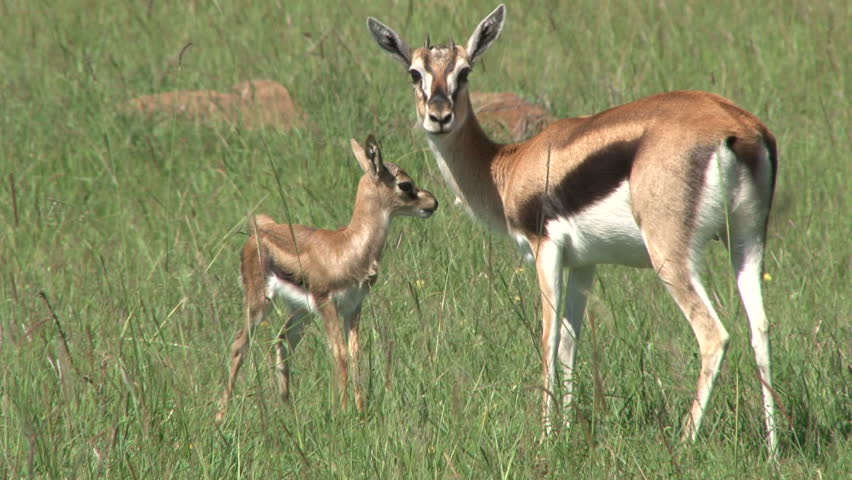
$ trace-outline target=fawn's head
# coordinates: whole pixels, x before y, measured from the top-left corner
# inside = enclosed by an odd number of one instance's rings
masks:
[[[363,148],[355,139],[351,140],[352,151],[359,163],[366,173],[362,179],[359,189],[364,187],[364,182],[369,182],[382,206],[388,209],[391,216],[401,215],[427,218],[433,214],[438,206],[438,202],[431,192],[418,188],[412,178],[403,170],[393,163],[387,163],[383,161],[380,148],[374,137],[370,135],[367,139]]]
[[[432,46],[428,38],[423,47],[412,50],[399,34],[374,18],[369,17],[367,21],[368,27],[376,42],[394,58],[404,64],[413,81],[417,111],[422,125],[428,134],[440,135],[452,132],[457,126],[462,124],[470,113],[469,96],[467,85],[468,76],[476,62],[499,35],[505,18],[505,6],[501,5],[480,22],[464,46],[457,45],[452,41],[447,45]]]

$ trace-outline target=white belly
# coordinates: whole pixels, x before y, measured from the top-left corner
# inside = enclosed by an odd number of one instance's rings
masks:
[[[599,264],[618,264],[636,267],[651,267],[651,262],[639,229],[632,214],[629,185],[625,180],[613,193],[591,206],[572,216],[559,217],[547,223],[545,228],[549,238],[563,247],[563,262],[566,267],[578,267]],[[528,243],[523,236],[515,236],[519,244]]]
[[[317,312],[316,298],[306,290],[292,283],[281,280],[275,276],[269,276],[267,280],[267,298],[272,299],[282,299],[288,306],[289,310],[303,309],[312,312]]]
[[[298,309],[302,309],[312,313],[317,313],[317,300],[310,292],[292,283],[281,280],[274,276],[270,276],[267,281],[267,297],[271,299],[276,298],[283,300],[291,311]],[[348,317],[358,309],[369,291],[369,287],[355,287],[350,289],[333,292],[332,298],[341,316]]]

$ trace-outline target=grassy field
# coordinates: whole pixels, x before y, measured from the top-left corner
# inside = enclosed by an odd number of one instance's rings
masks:
[[[415,113],[407,75],[371,41],[364,21],[371,14],[404,32],[410,42],[464,40],[494,2],[282,2],[126,2],[5,0],[0,8],[0,315],[0,478],[630,478],[849,478],[852,473],[852,282],[850,278],[850,85],[852,21],[849,4],[841,1],[718,2],[594,1],[508,3],[507,26],[470,79],[474,90],[515,92],[564,116],[581,115],[671,88],[705,89],[727,96],[763,119],[779,138],[780,171],[766,264],[766,305],[772,324],[774,378],[779,400],[780,461],[766,463],[760,395],[745,316],[722,247],[713,247],[708,277],[732,342],[697,443],[678,442],[699,369],[698,348],[687,323],[652,272],[602,266],[592,298],[579,363],[579,399],[570,413],[575,426],[539,444],[539,299],[533,272],[507,239],[490,234],[454,206],[421,132],[414,128]],[[337,408],[324,332],[315,321],[294,359],[295,397],[291,408],[278,401],[268,355],[278,322],[259,327],[228,418],[219,426],[213,420],[226,375],[228,348],[242,320],[238,266],[247,215],[262,212],[329,229],[347,224],[360,170],[348,150],[348,139],[374,133],[382,140],[387,160],[399,163],[443,203],[430,221],[396,221],[379,282],[365,306],[362,341],[369,396],[366,416]],[[267,78],[285,83],[316,126],[284,132],[126,116],[116,106],[136,96],[176,89],[219,89],[253,78]]]

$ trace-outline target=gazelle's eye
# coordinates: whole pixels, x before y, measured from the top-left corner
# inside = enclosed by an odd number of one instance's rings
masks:
[[[414,84],[418,84],[421,82],[422,78],[420,72],[416,70],[413,69],[409,71],[412,81]]]
[[[410,194],[413,193],[413,188],[414,188],[411,182],[402,182],[397,185],[399,189],[403,192]]]
[[[470,74],[471,70],[470,68],[464,68],[458,73],[457,78],[457,85],[461,86],[467,83],[469,74]]]

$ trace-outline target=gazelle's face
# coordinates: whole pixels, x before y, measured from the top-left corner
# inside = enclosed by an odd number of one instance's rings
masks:
[[[351,139],[351,147],[354,155],[365,172],[359,184],[359,193],[364,189],[373,193],[374,197],[386,212],[392,216],[416,216],[422,218],[429,218],[438,209],[438,201],[431,192],[418,188],[413,179],[403,170],[393,163],[383,161],[380,146],[371,134],[366,141],[363,148],[355,139]]]
[[[384,164],[386,169],[380,177],[381,188],[387,189],[386,197],[391,203],[392,216],[414,216],[422,218],[429,218],[438,209],[438,201],[431,192],[418,188],[413,179],[403,170],[394,164],[389,162]]]
[[[429,134],[444,134],[452,131],[454,126],[460,124],[465,120],[468,103],[467,80],[472,68],[464,48],[452,44],[448,46],[429,46],[417,49],[413,52],[409,71],[414,87],[417,113],[422,126]]]
[[[453,131],[466,120],[470,107],[467,85],[467,78],[476,62],[498,36],[502,28],[505,15],[505,7],[501,5],[480,22],[464,46],[457,46],[453,42],[445,46],[431,46],[427,40],[425,47],[412,50],[404,40],[392,29],[372,17],[368,18],[368,28],[378,44],[393,57],[405,65],[413,81],[418,115],[424,130],[431,135],[444,135]]]

